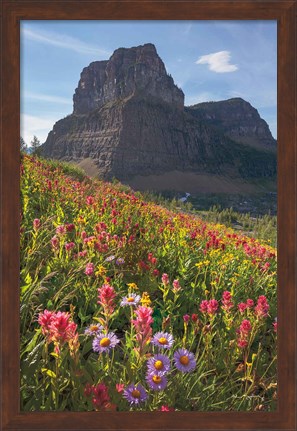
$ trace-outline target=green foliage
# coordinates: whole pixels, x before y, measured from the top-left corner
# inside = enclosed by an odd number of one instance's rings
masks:
[[[171,193],[159,194],[151,192],[143,192],[141,195],[146,202],[153,202],[166,208],[171,210],[180,211],[195,215],[200,218],[208,222],[223,224],[247,235],[264,241],[275,247],[277,244],[277,217],[273,215],[267,214],[254,216],[249,213],[242,213],[235,211],[232,207],[228,208],[224,208],[219,204],[214,204],[207,210],[201,210],[195,209],[196,204],[196,200],[192,202],[192,198],[183,203],[174,197],[170,198]],[[204,200],[202,196],[200,200]]]
[[[55,160],[47,160],[48,165],[53,169],[57,169],[61,171],[61,173],[81,182],[85,180],[87,177],[84,171],[73,163],[63,162]]]
[[[220,223],[240,231],[249,236],[265,241],[275,247],[277,243],[277,217],[268,214],[261,216],[254,217],[247,213],[240,213],[235,211],[231,208],[223,209],[219,206],[214,205],[209,211],[199,211],[197,212],[200,217],[209,222]]]
[[[27,152],[28,148],[27,145],[22,137],[20,137],[20,151],[23,152]]]
[[[32,151],[30,152],[34,155],[40,155],[40,146],[41,144],[39,139],[34,135],[34,136],[31,142],[30,143]]]
[[[214,206],[208,215],[214,222],[202,220],[196,212],[176,199],[165,201],[167,208],[152,202],[149,194],[135,193],[117,182],[113,184],[91,179],[71,165],[24,155],[22,159],[21,194],[22,211],[20,272],[21,326],[21,410],[28,411],[150,410],[156,411],[166,404],[178,410],[195,411],[252,411],[260,408],[270,412],[276,409],[276,335],[273,324],[277,311],[276,284],[276,253],[274,248],[225,225],[239,222],[232,209],[222,211]],[[155,391],[146,383],[147,357],[161,351],[170,359],[171,367],[167,374],[168,384],[164,390]],[[123,298],[131,298],[133,293],[140,296],[142,305],[147,307],[153,315],[152,334],[137,330],[132,321],[136,321],[135,305],[121,305]],[[102,324],[101,335],[114,332],[120,341],[109,353],[96,353],[93,348],[93,336],[85,334],[86,328]],[[126,387],[132,383],[141,382],[148,394],[148,401],[138,406],[131,406],[115,386],[122,383]],[[46,309],[53,313],[66,313],[74,329],[70,334],[57,331],[55,325],[38,323],[38,318]],[[192,372],[182,373],[175,365],[174,352],[183,347],[194,355],[196,365]],[[100,383],[107,385],[110,403],[97,405],[85,393],[86,385],[95,386]],[[172,348],[162,350],[150,343],[150,337],[159,331],[164,331],[173,335],[174,341]],[[265,294],[270,309],[259,317],[254,306],[240,311],[237,305],[250,299],[256,303]],[[247,346],[240,348],[238,330],[244,319],[248,319],[253,329],[246,336]],[[109,310],[97,291],[108,284],[116,295],[111,301],[113,307]],[[216,300],[219,306],[214,313],[201,311],[202,300]],[[232,306],[229,311],[223,308],[222,296],[225,291],[231,292]],[[249,218],[242,217],[241,222],[246,231],[249,226]],[[260,229],[269,224],[270,218],[266,218]]]

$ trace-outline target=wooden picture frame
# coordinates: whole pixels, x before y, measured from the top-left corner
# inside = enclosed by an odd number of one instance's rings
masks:
[[[230,429],[266,429],[291,430],[296,429],[296,248],[296,51],[296,0],[223,1],[139,0],[106,1],[94,0],[64,0],[58,1],[30,0],[2,0],[2,95],[1,104],[2,112],[1,161],[1,220],[2,280],[1,299],[2,387],[1,418],[3,430],[134,430],[149,430],[166,429],[171,430]],[[89,20],[93,19],[108,20],[236,20],[277,20],[278,28],[278,262],[278,410],[274,412],[172,412],[168,413],[130,412],[101,413],[95,412],[20,412],[19,407],[19,289],[19,262],[20,186],[19,163],[20,111],[20,20]]]

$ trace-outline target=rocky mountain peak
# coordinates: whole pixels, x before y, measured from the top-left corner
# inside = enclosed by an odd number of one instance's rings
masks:
[[[75,91],[73,99],[74,105],[73,114],[85,114],[101,107],[109,102],[117,102],[135,96],[142,98],[146,98],[150,97],[170,104],[179,109],[183,109],[184,103],[184,93],[174,83],[172,77],[167,74],[164,63],[158,55],[155,46],[149,42],[148,44],[130,48],[118,48],[112,55],[109,60],[93,62],[87,67],[83,69],[78,86]]]
[[[260,116],[257,110],[250,103],[239,97],[221,101],[199,103],[185,109],[196,118],[215,128],[219,132],[238,142],[258,148],[276,150],[276,142],[273,137],[266,122]]]
[[[148,188],[152,187],[150,177],[162,184],[167,174],[172,180],[167,188],[179,187],[180,174],[186,173],[189,177],[190,184],[184,184],[184,188],[190,192],[215,178],[228,178],[227,185],[235,178],[239,181],[257,178],[274,178],[276,173],[276,144],[265,121],[261,119],[256,109],[243,99],[237,98],[225,101],[203,103],[184,108],[184,94],[174,83],[173,78],[169,75],[153,44],[148,43],[137,47],[116,49],[108,60],[93,62],[83,70],[73,98],[74,104],[73,113],[55,124],[46,141],[41,148],[42,156],[74,162],[84,167],[87,171],[109,180],[114,177],[129,183],[136,178],[136,187],[145,178]],[[212,184],[216,191],[221,181]],[[165,183],[161,187],[167,187]]]

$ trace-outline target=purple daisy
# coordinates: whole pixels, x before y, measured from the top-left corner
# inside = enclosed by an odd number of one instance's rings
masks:
[[[172,346],[174,342],[173,336],[171,334],[164,332],[159,332],[154,335],[152,340],[151,342],[155,345],[159,347],[164,348],[170,349]]]
[[[119,265],[123,265],[125,262],[126,261],[122,258],[118,258],[116,261],[116,264]]]
[[[166,377],[165,376],[155,372],[148,372],[146,376],[146,380],[150,388],[157,391],[164,390],[167,385],[168,382]]]
[[[84,334],[87,335],[94,336],[98,335],[102,332],[103,328],[102,325],[101,325],[97,323],[92,323],[90,326],[85,329]]]
[[[105,262],[110,262],[114,260],[116,256],[112,255],[110,256],[108,256],[105,260]]]
[[[148,363],[147,361],[148,372],[158,373],[159,375],[163,375],[169,371],[170,369],[170,360],[167,356],[160,354],[158,354],[153,357],[149,358]]]
[[[104,334],[102,333],[96,336],[93,341],[92,346],[94,351],[99,353],[103,352],[108,351],[112,348],[113,348],[118,344],[120,340],[117,337],[113,332],[109,332],[111,333]]]
[[[123,298],[120,304],[122,306],[136,305],[138,304],[140,300],[140,296],[133,293]]]
[[[176,368],[184,373],[193,371],[195,369],[196,365],[196,361],[193,353],[192,353],[185,349],[181,348],[174,353],[174,359]]]
[[[131,403],[129,404],[134,404],[138,405],[140,402],[144,402],[147,398],[147,393],[144,387],[140,384],[135,385],[132,383],[124,389],[124,393],[123,394],[126,399]]]

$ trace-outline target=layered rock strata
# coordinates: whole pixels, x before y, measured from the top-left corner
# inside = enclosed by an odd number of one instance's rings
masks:
[[[164,64],[151,43],[136,47],[117,49],[108,61],[93,62],[82,71],[80,80],[73,98],[74,105],[73,113],[55,124],[46,141],[41,147],[43,156],[62,160],[78,162],[90,158],[96,164],[99,176],[106,179],[116,178],[126,181],[138,175],[149,175],[175,171],[173,170],[216,174],[236,178],[274,177],[276,173],[276,144],[265,121],[261,119],[256,109],[242,99],[231,99],[226,101],[200,104],[184,108],[184,93],[175,85],[171,76],[167,74]]]

